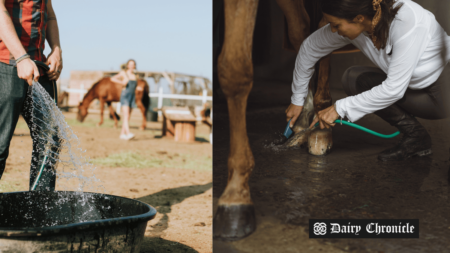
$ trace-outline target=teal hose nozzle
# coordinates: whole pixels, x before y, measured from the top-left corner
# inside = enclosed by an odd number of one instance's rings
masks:
[[[288,123],[283,134],[286,138],[289,138],[292,134],[293,132],[291,128],[290,127],[290,123],[292,119],[288,121]]]

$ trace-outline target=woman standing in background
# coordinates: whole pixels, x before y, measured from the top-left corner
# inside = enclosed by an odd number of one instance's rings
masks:
[[[137,77],[135,73],[136,67],[136,63],[133,59],[129,59],[127,63],[125,69],[121,71],[116,75],[111,78],[112,81],[121,84],[123,87],[120,100],[121,105],[122,109],[123,118],[122,131],[121,129],[120,139],[129,140],[136,136],[130,132],[129,127],[129,121],[131,113],[133,101],[135,100],[135,91],[137,84]]]

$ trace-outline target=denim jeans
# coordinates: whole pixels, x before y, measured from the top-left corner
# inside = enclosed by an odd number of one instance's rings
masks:
[[[9,154],[9,149],[11,140],[18,121],[19,116],[21,113],[30,130],[30,135],[33,140],[33,147],[30,172],[30,191],[41,167],[44,167],[39,183],[35,190],[55,191],[57,157],[54,155],[47,158],[45,164],[42,163],[46,154],[44,144],[38,141],[40,133],[32,128],[31,101],[32,103],[31,88],[26,81],[19,78],[17,74],[17,67],[0,62],[0,179],[5,169],[6,161]],[[56,98],[57,91],[53,81],[50,81],[44,70],[40,68],[41,75],[39,82],[49,94],[52,98]],[[58,153],[58,148],[53,148],[53,154]],[[35,124],[40,124],[40,120],[34,120]],[[54,141],[59,142],[56,136],[53,136]]]

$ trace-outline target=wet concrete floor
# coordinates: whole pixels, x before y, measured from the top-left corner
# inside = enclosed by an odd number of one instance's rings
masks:
[[[311,156],[306,149],[280,150],[273,146],[274,141],[280,140],[286,123],[284,112],[290,101],[290,87],[281,87],[267,83],[256,83],[249,99],[247,118],[248,135],[255,159],[256,165],[250,180],[251,195],[255,206],[258,229],[251,236],[237,242],[222,242],[214,239],[214,252],[450,252],[450,176],[449,172],[450,120],[419,120],[431,134],[433,142],[433,154],[426,157],[414,158],[400,162],[382,162],[377,160],[377,154],[385,149],[394,146],[401,136],[390,139],[383,139],[350,127],[337,125],[333,129],[333,148],[331,153],[323,157]],[[346,218],[359,219],[420,219],[420,239],[308,239],[308,220],[314,218],[342,219]],[[229,150],[229,130],[227,106],[222,96],[214,97],[214,159],[213,163],[214,177],[214,208],[226,185],[227,177],[227,158]],[[389,134],[398,130],[374,115],[367,115],[356,123],[381,133]],[[343,90],[333,89],[331,93],[334,101],[345,96]]]

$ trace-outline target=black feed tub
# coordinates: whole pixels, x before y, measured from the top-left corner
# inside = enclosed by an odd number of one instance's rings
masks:
[[[149,205],[136,200],[110,195],[94,193],[62,191],[58,192],[35,191],[31,192],[13,192],[0,194],[0,252],[6,253],[21,252],[133,252],[138,253],[143,239],[147,222],[155,217],[157,211]]]

